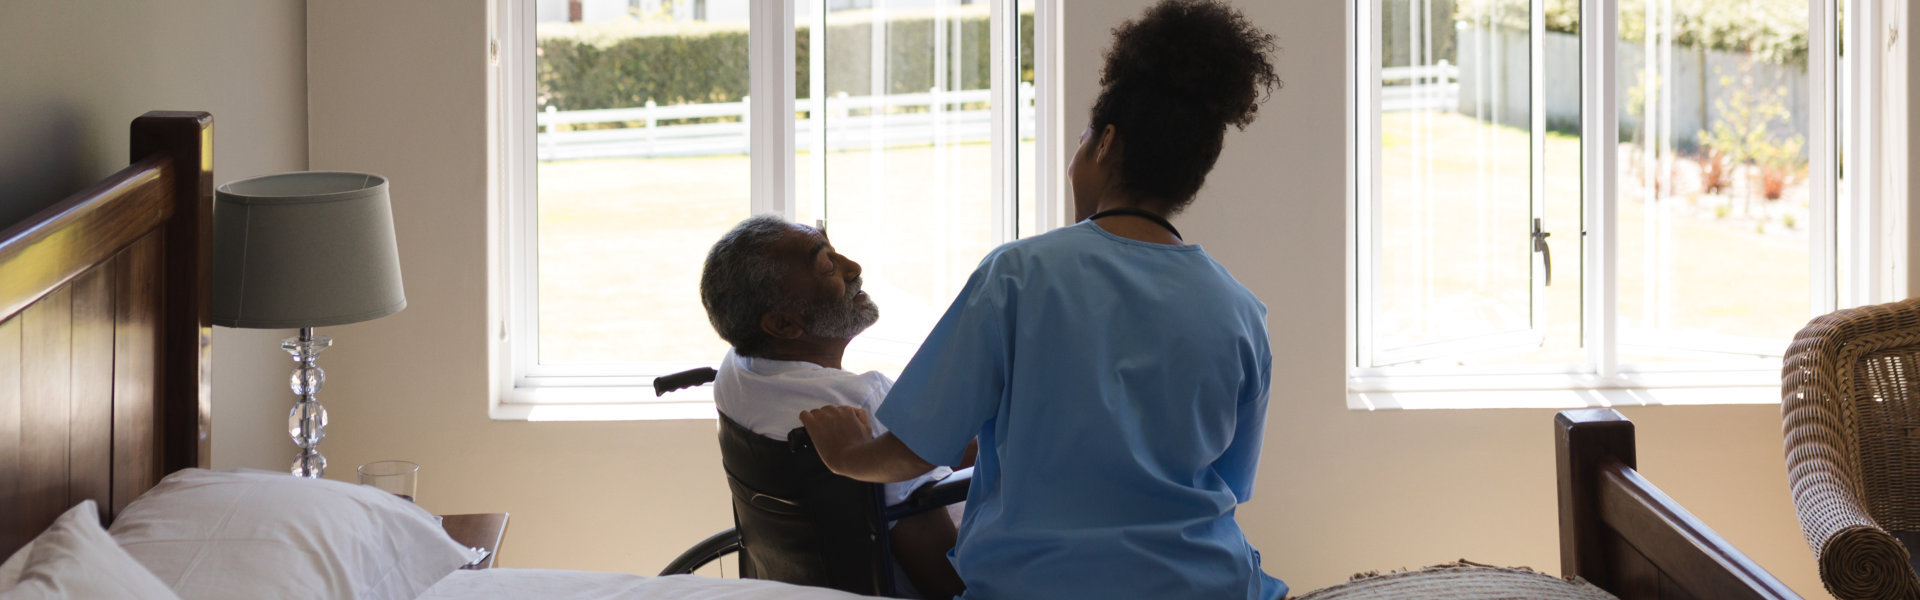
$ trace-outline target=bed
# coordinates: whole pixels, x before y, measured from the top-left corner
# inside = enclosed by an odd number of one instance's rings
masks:
[[[1555,431],[1562,576],[1579,576],[1625,600],[1798,599],[1798,595],[1719,536],[1638,473],[1632,422],[1613,409],[1566,410],[1555,416]]]
[[[0,555],[11,554],[76,502],[93,499],[107,520],[169,472],[209,464],[209,236],[212,201],[211,117],[204,113],[152,112],[135,119],[131,131],[131,165],[17,225],[0,230],[0,385],[0,403]]]
[[[153,112],[133,121],[130,166],[0,234],[0,556],[11,555],[82,501],[91,500],[102,521],[112,523],[167,476],[209,466],[209,313],[213,119],[205,113]],[[1662,598],[1797,598],[1793,594],[1635,473],[1631,424],[1611,411],[1568,411],[1557,418],[1563,574],[1580,576],[1627,600]],[[436,580],[421,598],[537,595],[550,598],[728,597],[853,598],[837,592],[762,582],[519,569],[454,572]]]

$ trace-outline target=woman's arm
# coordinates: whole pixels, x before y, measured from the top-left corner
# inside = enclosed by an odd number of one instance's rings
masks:
[[[932,469],[934,465],[922,459],[890,432],[877,438],[872,435],[867,411],[851,406],[828,406],[802,412],[800,418],[824,464],[835,473],[857,480],[876,483],[890,483],[912,479]]]

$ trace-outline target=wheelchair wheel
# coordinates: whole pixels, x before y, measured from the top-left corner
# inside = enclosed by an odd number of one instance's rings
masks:
[[[725,555],[737,553],[741,549],[739,536],[735,529],[728,528],[705,539],[682,553],[660,572],[660,576],[683,574],[691,574],[703,567],[718,560]]]

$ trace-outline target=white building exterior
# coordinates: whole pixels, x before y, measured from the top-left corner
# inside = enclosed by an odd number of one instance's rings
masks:
[[[670,16],[673,21],[745,22],[748,18],[750,0],[537,0],[537,13],[539,23],[572,21],[570,4],[579,4],[579,22],[590,23],[636,18],[642,15]],[[942,0],[827,0],[829,12],[873,9],[877,3],[889,10],[930,9]],[[813,0],[795,0],[796,14],[807,14],[811,9]],[[954,5],[974,4],[977,0],[943,0]]]

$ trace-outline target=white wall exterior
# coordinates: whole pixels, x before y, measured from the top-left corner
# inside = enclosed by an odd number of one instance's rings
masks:
[[[1778,103],[1787,115],[1773,126],[1777,137],[1800,136],[1803,141],[1810,138],[1808,77],[1806,66],[1786,66],[1749,60],[1749,55],[1681,46],[1672,51],[1671,65],[1659,66],[1671,109],[1662,116],[1680,148],[1694,148],[1700,134],[1725,118],[1723,108],[1727,95],[1749,85],[1756,102],[1778,90],[1785,93]],[[1460,63],[1458,113],[1469,115],[1482,114],[1512,127],[1529,127],[1530,82],[1528,33],[1522,29],[1462,27],[1458,37]],[[1543,41],[1546,58],[1545,110],[1548,125],[1578,127],[1581,105],[1579,35],[1549,31]],[[1645,67],[1645,43],[1624,40],[1616,43],[1616,63],[1622,84],[1616,89],[1619,129],[1630,130],[1640,127],[1639,107],[1631,99]],[[1742,80],[1742,67],[1749,69],[1751,81]],[[1492,60],[1471,58],[1485,55]],[[1844,61],[1837,68],[1845,73]]]
[[[569,0],[536,0],[536,20],[543,23],[548,22],[567,22],[569,18]]]

